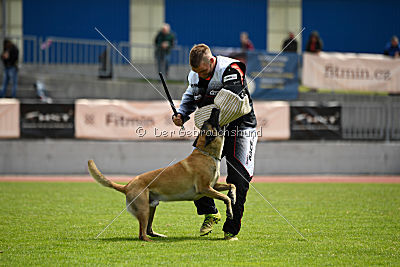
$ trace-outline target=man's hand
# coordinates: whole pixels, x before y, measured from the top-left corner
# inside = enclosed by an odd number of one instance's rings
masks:
[[[176,126],[180,126],[180,128],[183,124],[183,122],[182,115],[178,113],[176,117],[175,114],[172,118],[173,121]]]

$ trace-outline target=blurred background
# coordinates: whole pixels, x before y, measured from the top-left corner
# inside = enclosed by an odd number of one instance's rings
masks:
[[[2,69],[3,74],[0,103],[0,174],[86,174],[86,161],[93,157],[106,173],[135,174],[164,166],[173,158],[182,159],[191,151],[192,136],[178,134],[170,121],[172,113],[165,99],[105,41],[94,28],[98,28],[113,44],[162,93],[162,88],[158,79],[159,70],[167,76],[170,93],[178,101],[187,87],[186,77],[190,69],[188,62],[189,51],[194,44],[205,43],[210,46],[214,54],[233,57],[246,62],[249,88],[254,100],[260,134],[256,155],[256,175],[279,174],[400,174],[400,47],[397,38],[400,34],[400,2],[393,0],[328,0],[324,1],[310,0],[194,1],[172,0],[86,0],[82,1],[18,0],[1,0],[0,10]],[[157,130],[163,129],[169,132],[163,137]],[[138,127],[145,127],[145,135],[137,131]]]

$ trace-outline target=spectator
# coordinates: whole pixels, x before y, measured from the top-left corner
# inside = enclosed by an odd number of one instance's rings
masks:
[[[246,32],[241,32],[240,36],[241,48],[243,52],[251,51],[254,50],[254,46],[250,39],[249,40],[248,33]]]
[[[169,24],[165,23],[162,28],[158,33],[155,39],[155,47],[156,45],[155,55],[157,62],[158,72],[162,72],[164,74],[168,77],[169,59],[169,55],[172,47],[174,46],[175,38],[174,34],[171,33],[170,26]]]
[[[306,51],[308,52],[315,53],[319,53],[323,48],[323,43],[317,31],[312,31],[314,32],[311,32],[309,39],[306,46]]]
[[[291,32],[289,32],[288,37],[289,38],[285,39],[282,45],[282,51],[285,52],[293,52],[297,53],[297,42],[294,38],[294,34]]]
[[[384,54],[392,57],[397,58],[400,56],[400,48],[399,41],[396,35],[391,38],[391,41],[387,43],[386,48],[385,46]]]
[[[12,81],[12,98],[16,98],[17,80],[18,70],[17,66],[18,62],[19,52],[18,48],[9,40],[5,38],[3,45],[3,51],[1,55],[1,58],[3,62],[4,66],[3,82],[2,89],[0,93],[0,98],[5,97],[8,85],[10,78]]]

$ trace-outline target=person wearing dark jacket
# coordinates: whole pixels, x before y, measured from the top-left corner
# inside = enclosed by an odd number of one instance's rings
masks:
[[[0,92],[0,98],[5,97],[10,78],[12,81],[12,97],[14,98],[16,97],[17,81],[18,70],[17,66],[18,62],[19,52],[18,48],[9,40],[5,38],[3,45],[3,51],[1,55],[1,58],[3,62],[4,68],[3,81],[2,88]]]
[[[155,55],[157,62],[158,72],[162,72],[164,74],[168,77],[169,61],[169,55],[171,50],[174,45],[175,40],[175,36],[172,32],[171,34],[170,25],[165,23],[162,28],[158,33],[155,39],[155,47],[156,45]]]
[[[311,32],[309,39],[306,46],[306,51],[309,52],[314,53],[318,53],[323,50],[323,43],[317,31],[312,31],[314,32]]]
[[[297,53],[297,46],[298,48],[297,42],[294,38],[294,34],[291,32],[289,32],[289,35],[287,39],[285,39],[282,45],[282,51],[285,52],[292,52]]]
[[[399,41],[397,37],[398,36],[394,36],[390,39],[392,40],[388,43],[387,43],[384,51],[384,55],[386,55],[390,56],[394,58],[398,58],[400,55],[400,48]]]

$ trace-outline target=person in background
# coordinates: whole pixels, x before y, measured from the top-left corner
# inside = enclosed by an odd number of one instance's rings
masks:
[[[254,46],[249,37],[247,32],[241,32],[240,36],[241,48],[243,52],[251,51],[254,50]]]
[[[391,38],[391,41],[387,43],[384,51],[384,55],[386,55],[390,56],[394,58],[399,58],[400,54],[400,48],[399,41],[396,35]]]
[[[18,66],[17,68],[18,63],[19,51],[17,47],[9,40],[5,39],[3,43],[3,51],[1,55],[1,58],[3,62],[4,66],[3,82],[2,87],[0,94],[0,98],[5,97],[8,85],[10,78],[12,81],[12,98],[16,97],[17,84]]]
[[[283,44],[282,45],[282,51],[285,52],[292,52],[297,53],[297,46],[298,48],[297,41],[293,38],[295,37],[293,33],[291,32],[288,33],[288,38],[284,40]]]
[[[323,50],[323,43],[317,31],[313,31],[310,35],[306,47],[306,51],[309,52],[314,53],[318,53]]]
[[[155,47],[156,45],[155,55],[157,62],[157,64],[158,72],[162,72],[164,74],[168,77],[169,60],[169,56],[171,49],[174,45],[175,39],[175,37],[173,33],[171,33],[170,26],[169,24],[165,23],[162,28],[158,33],[155,39]]]

